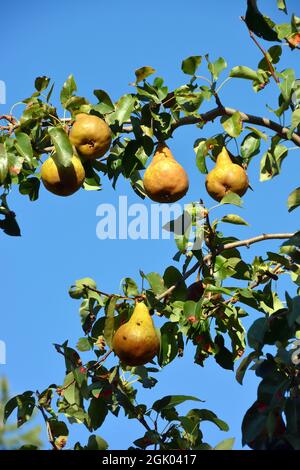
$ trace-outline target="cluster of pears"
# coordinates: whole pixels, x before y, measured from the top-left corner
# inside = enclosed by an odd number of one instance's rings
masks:
[[[160,345],[160,341],[155,329],[154,323],[147,307],[144,302],[138,302],[135,307],[129,321],[120,326],[116,331],[113,338],[112,347],[115,353],[124,364],[130,366],[136,366],[145,364],[150,361],[159,353]]]
[[[83,113],[77,114],[69,136],[70,141],[75,148],[78,155],[73,155],[70,165],[66,167],[60,165],[56,160],[54,155],[48,158],[43,164],[41,168],[41,178],[47,190],[55,194],[61,196],[69,196],[76,192],[83,184],[85,177],[85,172],[83,164],[85,161],[97,159],[105,154],[110,147],[112,138],[111,130],[104,120],[96,116]]]
[[[156,202],[165,203],[170,203],[175,202],[182,198],[188,190],[189,186],[188,176],[182,166],[176,161],[169,148],[165,143],[159,143],[153,158],[144,175],[144,189],[149,198]],[[210,196],[217,201],[221,201],[224,196],[231,192],[243,197],[249,186],[249,181],[245,170],[240,165],[233,163],[226,148],[227,147],[223,147],[217,158],[215,167],[208,174],[206,180],[206,189]]]
[[[235,193],[243,197],[249,186],[249,181],[245,170],[240,165],[233,163],[225,146],[223,147],[217,158],[215,167],[209,172],[206,178],[206,187],[207,191],[212,198],[218,201],[221,201],[223,197],[230,193]]]

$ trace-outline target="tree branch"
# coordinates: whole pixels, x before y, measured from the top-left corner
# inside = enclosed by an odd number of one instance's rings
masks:
[[[294,132],[290,139],[288,137],[289,129],[267,118],[244,113],[240,112],[241,117],[242,121],[253,124],[268,128],[276,132],[280,136],[285,139],[292,140],[296,145],[300,147],[300,135]],[[232,108],[219,106],[203,114],[199,117],[190,116],[186,116],[181,118],[171,126],[172,132],[179,127],[186,125],[190,125],[194,124],[210,122],[217,118],[225,115],[232,116],[237,110]]]
[[[221,246],[216,250],[216,254],[219,254],[224,251],[235,248],[244,246],[248,247],[253,244],[262,241],[273,239],[287,239],[293,237],[296,233],[278,233],[274,234],[264,234],[254,237],[247,239],[229,243],[225,244]],[[198,261],[190,270],[186,272],[182,279],[178,282],[170,287],[164,292],[158,296],[156,296],[156,300],[160,301],[161,300],[172,293],[179,285],[189,277],[198,269],[202,267],[205,263],[209,262],[212,256],[212,253],[208,253],[203,259],[202,262]]]
[[[218,251],[218,252],[244,246],[248,247],[253,244],[261,241],[273,239],[287,239],[292,237],[296,234],[294,233],[277,233],[273,234],[264,234],[251,238],[234,242],[228,243],[222,246]]]

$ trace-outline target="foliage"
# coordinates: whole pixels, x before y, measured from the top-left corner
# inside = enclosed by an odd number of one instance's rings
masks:
[[[141,279],[135,280],[126,277],[122,280],[123,294],[109,294],[100,290],[94,280],[87,278],[76,281],[69,291],[71,297],[81,301],[79,312],[83,334],[73,349],[67,341],[54,347],[64,357],[66,373],[60,384],[52,384],[41,393],[25,392],[10,400],[5,406],[5,421],[16,408],[19,426],[30,419],[35,405],[41,411],[46,423],[50,443],[54,449],[66,447],[69,431],[67,423],[81,423],[92,433],[99,429],[109,414],[119,417],[122,410],[128,419],[137,419],[144,428],[144,434],[134,442],[134,448],[177,449],[231,449],[234,442],[230,437],[215,447],[202,440],[201,423],[209,420],[224,432],[229,427],[210,410],[195,407],[183,416],[177,408],[185,401],[200,402],[197,397],[169,395],[149,405],[136,401],[140,388],[150,389],[156,385],[159,370],[183,355],[186,347],[194,348],[194,363],[202,367],[210,356],[222,368],[236,371],[236,378],[240,385],[249,366],[261,378],[256,400],[246,413],[242,425],[243,443],[254,449],[300,449],[300,417],[298,339],[300,332],[300,232],[262,235],[243,240],[223,234],[223,223],[248,226],[247,221],[231,211],[220,220],[211,218],[215,207],[198,209],[197,200],[184,207],[190,218],[189,226],[175,237],[177,248],[174,258],[180,268],[170,265],[163,273],[140,273]],[[70,117],[60,118],[50,99],[54,88],[47,76],[35,79],[35,92],[23,102],[25,108],[20,118],[8,115],[0,137],[0,181],[4,189],[0,211],[4,218],[0,225],[9,235],[20,235],[14,213],[7,206],[7,196],[12,185],[18,185],[19,191],[33,201],[37,199],[40,187],[39,168],[44,155],[56,151],[56,157],[62,165],[68,165],[71,153],[68,133],[77,112],[87,112],[105,119],[113,131],[113,144],[107,156],[93,162],[85,162],[86,178],[84,190],[100,189],[100,176],[108,176],[114,188],[120,175],[126,178],[139,196],[145,198],[140,171],[144,169],[158,142],[167,140],[174,136],[177,128],[184,125],[195,125],[201,130],[206,124],[219,118],[224,132],[195,141],[196,164],[200,172],[207,173],[206,158],[214,161],[221,148],[234,138],[239,153],[231,158],[246,168],[261,152],[261,142],[267,142],[268,148],[261,158],[260,177],[261,182],[275,178],[281,171],[282,163],[292,149],[288,141],[300,148],[300,86],[293,69],[279,69],[284,44],[295,50],[300,42],[300,19],[293,14],[289,23],[276,24],[257,9],[256,1],[248,0],[245,21],[251,37],[263,55],[255,70],[244,65],[234,66],[221,84],[218,80],[228,66],[223,57],[212,62],[209,56],[191,56],[182,61],[181,69],[189,81],[170,91],[161,77],[150,78],[156,71],[147,65],[136,70],[132,93],[125,94],[115,104],[104,90],[93,90],[98,102],[93,103],[76,94],[77,87],[73,76],[68,77],[60,93],[61,106]],[[132,313],[134,301],[145,300],[152,313],[160,317],[161,348],[157,363],[130,368],[112,358],[110,346],[114,332]],[[275,108],[269,107],[274,116],[274,121],[223,106],[220,93],[224,84],[233,79],[250,81],[253,93],[260,93],[274,82],[279,98]],[[269,239],[284,239],[277,252],[267,251],[264,256],[255,256],[251,264],[245,260],[240,248]],[[203,280],[204,292],[198,303],[187,299],[187,279],[195,273]],[[278,297],[275,283],[284,273],[298,289],[294,298],[287,291],[283,300]],[[108,443],[101,437],[91,434],[87,444],[76,443],[74,449],[107,449]],[[300,205],[300,193],[298,188],[293,190],[288,199],[288,210],[292,211]],[[226,208],[228,204],[241,207],[243,201],[235,194],[229,194],[219,203]],[[257,317],[247,333],[243,325],[243,319],[255,311]],[[265,51],[254,35],[276,44]],[[286,1],[278,0],[278,9],[287,14]],[[198,71],[200,67],[207,76],[204,86]],[[168,229],[175,233],[175,221],[169,221]],[[256,128],[263,126],[268,134]],[[248,347],[247,356],[241,359]],[[286,126],[279,124],[284,119]]]
[[[41,429],[40,426],[36,426],[22,433],[18,431],[18,424],[7,424],[3,422],[4,418],[4,409],[5,405],[8,401],[9,397],[9,387],[8,383],[6,379],[2,377],[0,380],[0,450],[15,449],[19,448],[21,445],[21,448],[38,448],[42,446],[42,442],[40,438]]]

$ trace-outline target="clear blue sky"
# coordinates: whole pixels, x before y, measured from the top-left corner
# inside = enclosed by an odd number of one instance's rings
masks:
[[[134,78],[134,69],[151,64],[172,88],[185,83],[186,78],[181,71],[181,61],[188,56],[209,53],[212,60],[222,56],[227,60],[229,69],[236,65],[256,66],[261,57],[239,18],[245,11],[246,1],[236,0],[190,1],[152,1],[148,3],[92,0],[54,1],[42,4],[34,0],[30,2],[5,3],[2,7],[2,63],[0,78],[7,84],[7,105],[0,105],[0,114],[8,113],[11,105],[32,94],[35,76],[47,75],[55,81],[55,103],[58,104],[59,90],[68,75],[74,73],[79,93],[92,99],[92,91],[97,88],[105,89],[114,100],[131,91],[129,84]],[[0,365],[0,375],[8,376],[14,394],[30,389],[42,389],[54,382],[59,383],[63,380],[64,368],[62,357],[55,352],[52,343],[69,339],[73,347],[82,334],[78,313],[79,304],[68,297],[68,289],[75,279],[92,276],[103,291],[118,292],[120,280],[125,276],[139,278],[138,270],[163,272],[166,267],[174,263],[175,243],[167,241],[129,240],[101,241],[96,238],[96,208],[101,203],[117,204],[119,195],[129,194],[129,203],[140,202],[126,181],[120,180],[116,190],[112,189],[108,180],[104,178],[102,192],[80,192],[69,198],[58,198],[42,189],[39,200],[33,203],[14,190],[10,198],[11,207],[16,211],[22,231],[22,238],[11,238],[1,233],[1,303],[0,338],[7,343],[7,366]],[[206,442],[215,444],[225,437],[237,437],[235,448],[241,448],[240,425],[245,411],[255,399],[257,382],[253,372],[247,373],[243,388],[235,381],[233,372],[223,370],[210,358],[204,369],[193,364],[192,354],[187,352],[184,358],[174,362],[159,373],[159,384],[153,389],[140,391],[140,401],[150,405],[154,400],[167,394],[191,394],[205,400],[204,407],[212,410],[229,423],[230,431],[225,435],[209,424],[203,427]],[[292,151],[283,165],[283,173],[271,182],[259,183],[259,156],[250,164],[249,175],[254,192],[247,193],[243,210],[227,206],[215,212],[217,216],[236,211],[250,222],[250,227],[223,227],[227,234],[245,238],[259,233],[277,231],[292,231],[298,229],[299,211],[288,214],[286,204],[288,194],[299,185],[299,151]],[[187,126],[178,130],[170,145],[175,156],[183,164],[190,176],[190,189],[183,202],[204,199],[208,207],[214,204],[205,192],[204,177],[196,168],[193,144],[197,137],[214,135],[220,128],[217,122],[201,130]],[[223,103],[249,113],[269,116],[266,103],[276,108],[275,89],[272,85],[259,95],[254,94],[249,82],[233,81],[227,84],[222,95]],[[108,441],[111,449],[127,447],[144,432],[134,421],[109,417],[97,433]],[[244,254],[247,260],[270,249],[277,250],[278,242],[256,245]],[[260,5],[274,18],[285,22],[285,16],[277,12],[275,0],[261,0]],[[300,73],[296,55],[284,47],[285,56],[281,67],[293,66]],[[78,425],[71,427],[71,442],[86,441],[86,435]],[[287,288],[294,295],[294,288],[285,281],[279,281],[280,294]],[[258,314],[252,313],[245,323],[249,326]],[[290,0],[290,8],[295,11],[298,1]]]

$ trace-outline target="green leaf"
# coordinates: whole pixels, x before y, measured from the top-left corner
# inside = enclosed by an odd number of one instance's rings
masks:
[[[227,370],[233,370],[234,368],[234,364],[233,355],[224,345],[224,338],[219,334],[218,333],[215,339],[215,344],[216,344],[218,348],[218,352],[214,356],[217,363],[223,368]]]
[[[6,404],[4,410],[4,416],[3,420],[4,424],[13,411],[17,408],[17,423],[18,427],[22,426],[24,423],[30,419],[34,410],[35,400],[32,396],[34,392],[28,391],[21,394],[23,395],[18,395],[9,400]]]
[[[293,88],[295,81],[295,71],[292,69],[286,69],[279,75],[284,78],[283,82],[280,83],[279,86],[281,90],[282,96],[285,102],[289,102],[290,101]]]
[[[266,141],[268,140],[268,136],[263,132],[256,128],[252,126],[245,126],[245,129],[249,129],[250,130],[260,138]]]
[[[114,121],[117,121],[119,125],[121,125],[130,118],[130,116],[135,106],[136,100],[136,99],[133,95],[129,94],[122,96],[118,102],[117,101],[115,108],[115,112],[111,115],[114,119]]]
[[[167,322],[160,328],[160,351],[159,355],[158,362],[161,367],[165,366],[174,360],[177,355],[178,351],[178,342],[177,337],[178,331],[178,327],[176,323]]]
[[[208,154],[207,143],[206,139],[197,139],[194,144],[194,150],[196,153],[196,162],[197,166],[201,173],[205,174],[209,173],[208,172],[206,165],[206,157]]]
[[[128,278],[124,278],[121,282],[124,294],[126,295],[124,296],[137,296],[139,293],[138,287],[134,280],[130,278],[126,277]]]
[[[0,185],[4,182],[7,176],[8,172],[8,158],[6,150],[4,144],[0,143]]]
[[[105,450],[108,448],[108,444],[104,439],[99,436],[94,435],[90,435],[88,441],[86,448],[89,450]]]
[[[238,194],[230,192],[223,197],[220,203],[221,205],[226,204],[231,204],[241,207],[243,203],[242,200]]]
[[[248,331],[247,337],[249,346],[254,349],[259,351],[264,343],[264,338],[267,331],[267,320],[264,318],[260,318],[254,321],[254,322]]]
[[[35,79],[35,84],[34,84],[37,91],[40,92],[47,88],[49,84],[50,80],[48,77],[44,76],[40,76]]]
[[[193,92],[183,87],[176,90],[174,91],[176,100],[177,103],[186,114],[193,113],[198,110],[198,109],[201,105],[204,99],[204,97],[202,93],[197,92]]]
[[[248,28],[258,36],[268,41],[278,41],[278,34],[272,29],[275,25],[269,17],[263,16],[261,12],[258,9],[256,0],[248,0],[247,5],[247,9],[245,19]]]
[[[75,380],[74,374],[71,370],[65,377],[63,385],[63,396],[66,401],[71,405],[75,404],[79,405],[80,403],[80,399],[79,390],[77,384]]]
[[[167,289],[173,285],[177,285],[176,289],[172,292],[171,297],[172,300],[181,300],[181,299],[186,297],[187,288],[186,287],[185,282],[183,282],[183,277],[181,273],[178,269],[173,266],[169,266],[165,271],[163,276],[164,284]]]
[[[109,96],[104,90],[98,89],[93,92],[99,101],[99,103],[95,106],[97,107],[97,111],[103,114],[109,113],[114,111],[115,107]]]
[[[287,15],[287,11],[286,0],[277,0],[277,5],[278,9],[284,11]]]
[[[98,429],[103,423],[107,415],[108,411],[105,400],[102,398],[92,398],[90,402],[90,405],[88,409],[89,423],[89,429],[92,431]]]
[[[239,78],[251,80],[259,80],[259,77],[256,71],[248,67],[244,66],[237,66],[231,69],[229,76],[235,78]]]
[[[243,124],[240,113],[237,111],[231,116],[224,116],[221,118],[221,122],[224,129],[227,133],[229,135],[232,137],[238,137],[241,133],[243,128]]]
[[[291,127],[288,133],[288,138],[290,139],[292,136],[294,129],[296,129],[298,126],[300,122],[300,109],[296,109],[294,112],[293,110],[291,122]]]
[[[221,57],[214,62],[209,62],[208,67],[208,68],[212,75],[214,81],[216,81],[221,73],[226,67],[227,69],[227,64],[223,57]]]
[[[221,222],[229,223],[239,225],[245,225],[249,226],[249,224],[241,217],[235,214],[228,214],[221,219]]]
[[[88,351],[92,349],[91,342],[90,344],[89,338],[85,337],[83,337],[79,339],[76,345],[77,350],[84,352]]]
[[[288,148],[281,144],[277,144],[276,146],[268,150],[263,156],[261,160],[260,167],[260,181],[266,181],[271,179],[279,174],[281,170],[281,166],[283,161],[288,154]]]
[[[69,291],[70,298],[71,297],[75,299],[80,299],[83,295],[86,290],[85,286],[90,287],[94,289],[97,287],[96,283],[93,279],[86,277],[88,278],[83,278],[75,281],[75,285],[72,285]]]
[[[279,61],[282,54],[282,47],[277,45],[276,46],[272,46],[266,53],[266,54],[268,58],[268,62],[265,56],[260,62],[259,61],[258,68],[268,73],[270,72],[270,63],[273,64],[277,64]]]
[[[31,141],[28,135],[22,132],[17,132],[16,135],[16,144],[15,146],[19,154],[29,163],[31,163],[33,156],[33,151],[31,143]]]
[[[153,403],[152,408],[155,411],[160,412],[163,410],[178,406],[180,404],[186,401],[195,401],[199,402],[203,401],[193,396],[179,395],[168,395],[158,400]]]
[[[288,211],[291,212],[300,205],[300,187],[298,188],[297,188],[289,195],[288,200]]]
[[[241,155],[244,160],[249,161],[249,159],[260,153],[260,137],[259,137],[254,133],[249,133],[244,139],[241,145]]]
[[[181,68],[184,73],[190,75],[195,75],[195,73],[197,69],[200,65],[202,60],[202,56],[190,56],[182,62]]]
[[[156,73],[156,70],[150,66],[145,66],[135,70],[136,79],[136,83],[138,83],[154,73]]]
[[[71,161],[73,156],[73,151],[72,146],[68,137],[66,133],[63,128],[59,127],[51,127],[47,129],[51,139],[51,140],[54,145],[56,154],[53,158],[55,159],[56,163],[64,167],[67,167],[71,165]]]
[[[236,372],[236,379],[238,383],[242,385],[243,383],[243,379],[246,372],[246,371],[253,360],[258,356],[256,351],[249,353],[244,359],[243,357],[243,359],[239,365],[239,366]]]
[[[77,89],[77,87],[73,76],[71,73],[67,79],[64,84],[61,91],[60,96],[60,100],[63,107],[65,107],[65,105],[69,99],[73,96],[73,94]]]
[[[114,317],[115,307],[117,302],[117,298],[116,296],[112,296],[109,301],[106,305],[105,309],[106,313],[106,317],[104,329],[104,336],[106,343],[110,348],[112,344],[112,340],[114,332]]]
[[[229,438],[224,440],[223,440],[215,446],[213,450],[232,450],[235,442],[235,438]]]
[[[187,413],[187,417],[194,423],[199,423],[204,421],[208,421],[213,423],[222,431],[228,431],[229,427],[226,422],[218,418],[216,414],[209,410],[205,409],[192,409]]]
[[[65,444],[69,433],[69,431],[65,422],[56,420],[57,419],[51,418],[48,422],[50,427],[52,436],[55,438],[55,441],[58,446],[62,438],[64,441]]]
[[[37,177],[31,177],[24,180],[19,184],[19,192],[24,195],[28,195],[30,200],[33,201],[37,200],[39,195],[40,181]]]
[[[157,295],[162,294],[166,289],[164,285],[164,282],[162,278],[159,274],[155,272],[151,272],[145,276],[149,283],[152,289],[154,294]]]

